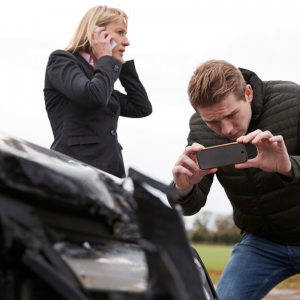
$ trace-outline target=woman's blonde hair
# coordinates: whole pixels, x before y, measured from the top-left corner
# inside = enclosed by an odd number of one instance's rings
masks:
[[[96,25],[100,27],[103,27],[117,20],[124,21],[127,28],[128,21],[128,17],[125,12],[119,9],[115,8],[110,8],[106,6],[97,6],[90,9],[84,16],[80,22],[68,46],[65,50],[72,53],[79,51],[82,51],[88,53],[91,51],[90,45],[92,34]]]

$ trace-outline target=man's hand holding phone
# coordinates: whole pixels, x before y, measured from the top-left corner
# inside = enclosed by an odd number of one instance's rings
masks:
[[[173,176],[174,181],[177,189],[179,190],[181,197],[187,196],[192,190],[194,185],[200,182],[205,175],[217,172],[218,168],[214,168],[205,170],[201,170],[198,163],[196,152],[203,150],[204,146],[194,142],[192,146],[186,147],[183,153],[179,158],[172,170]]]
[[[95,26],[95,29],[92,35],[91,47],[92,49],[93,54],[98,60],[103,56],[107,55],[112,56],[112,46],[111,42],[113,38],[112,35],[110,35],[108,31],[105,31],[105,27],[101,27]]]
[[[248,134],[248,135],[239,137],[237,140],[238,143],[251,143],[256,146],[257,150],[257,156],[253,159],[251,159],[244,163],[237,164],[235,167],[239,169],[244,168],[259,168],[264,171],[269,172],[276,172],[286,176],[294,180],[295,175],[294,171],[292,167],[289,155],[286,148],[284,140],[282,136],[275,136],[269,131],[265,131],[257,130]]]

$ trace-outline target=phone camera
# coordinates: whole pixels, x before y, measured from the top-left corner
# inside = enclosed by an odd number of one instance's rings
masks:
[[[245,151],[241,151],[242,155],[244,152]]]

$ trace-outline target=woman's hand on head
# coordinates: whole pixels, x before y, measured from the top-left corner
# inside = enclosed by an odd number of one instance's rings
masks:
[[[112,56],[111,41],[113,37],[109,33],[108,31],[105,31],[105,27],[99,27],[94,32],[93,31],[91,44],[92,52],[96,59],[98,60],[103,56],[107,55]]]

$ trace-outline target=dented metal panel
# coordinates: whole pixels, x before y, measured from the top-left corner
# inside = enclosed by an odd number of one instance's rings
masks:
[[[0,132],[0,186],[9,189],[23,193],[31,194],[39,197],[41,201],[56,203],[78,209],[83,208],[93,215],[102,215],[107,218],[107,222],[111,224],[118,219],[128,224],[132,223],[134,201],[130,192],[125,190],[102,172],[100,170],[60,153],[25,141]],[[119,230],[117,234],[122,235]],[[137,231],[137,226],[133,229]],[[138,235],[136,232],[132,235]]]

